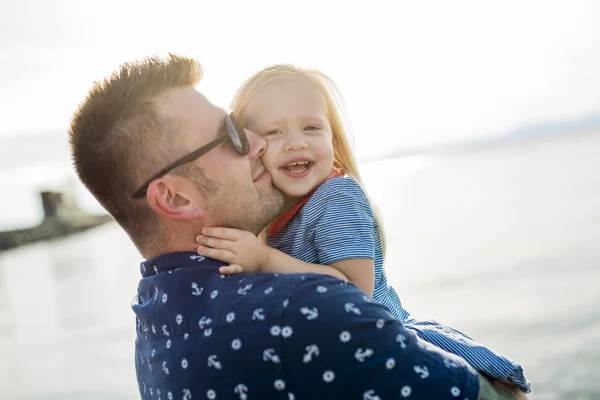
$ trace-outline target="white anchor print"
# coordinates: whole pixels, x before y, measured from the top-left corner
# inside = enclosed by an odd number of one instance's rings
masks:
[[[202,294],[203,290],[203,288],[198,286],[199,285],[195,282],[192,282],[191,287],[193,290],[192,289],[192,293],[194,296],[198,296]]]
[[[383,328],[384,324],[385,326],[385,321],[383,319],[379,319],[376,323],[376,327],[379,329]]]
[[[218,370],[222,370],[222,366],[218,359],[216,355],[212,355],[208,357],[207,364],[210,367],[212,367]]]
[[[375,394],[374,390],[369,390],[363,394],[363,400],[381,400],[381,398]]]
[[[211,336],[212,332],[212,329],[208,328],[209,329],[205,329],[204,332],[204,336],[207,337]]]
[[[173,396],[172,392],[168,392],[167,395],[167,399],[169,400],[173,400]]]
[[[264,309],[260,308],[253,311],[252,320],[257,320],[264,321],[265,319],[264,313]]]
[[[189,389],[183,389],[183,395],[182,400],[190,400],[192,399],[192,395]]]
[[[192,260],[198,261],[199,262],[204,260],[205,258],[204,256],[198,255],[191,255],[190,258]]]
[[[421,378],[421,379],[425,379],[429,377],[429,372],[427,367],[425,366],[414,366],[413,369]]]
[[[366,359],[367,358],[373,355],[373,351],[372,349],[368,349],[362,350],[364,349],[360,348],[355,352],[355,358],[360,362],[364,362]]]
[[[311,308],[313,309],[306,307],[302,307],[300,310],[302,314],[306,316],[307,320],[313,320],[317,318],[318,316],[318,309],[315,307]]]
[[[171,340],[169,340],[171,339],[167,340],[166,344],[166,348],[169,349],[171,346]]]
[[[238,394],[240,399],[241,400],[246,400],[248,396],[247,394],[248,390],[247,386],[243,384],[238,384],[234,389],[234,393]]]
[[[396,363],[394,359],[392,358],[391,358],[386,361],[386,367],[388,370],[393,369]]]
[[[295,400],[295,395],[291,392],[289,392],[288,395],[288,400]]]
[[[248,284],[243,287],[238,289],[237,293],[241,295],[246,295],[251,288],[252,288],[252,284]]]
[[[170,335],[167,329],[167,325],[163,325],[162,328],[162,332],[164,336],[169,337]]]
[[[281,361],[278,355],[276,354],[274,349],[270,348],[263,351],[263,361],[268,362],[270,361],[278,365]]]
[[[273,287],[268,287],[270,288],[265,289],[264,294],[266,295],[270,294],[273,290]]]
[[[187,340],[189,336],[188,332],[187,334],[186,332],[183,337],[184,340]]]
[[[314,356],[318,356],[319,354],[319,349],[317,345],[309,345],[305,347],[306,353],[303,357],[303,362],[306,364],[312,361],[313,357]]]
[[[284,308],[287,307],[289,303],[289,299],[287,299],[283,301],[283,306]]]
[[[345,311],[349,313],[352,313],[356,315],[361,315],[361,311],[352,303],[346,303],[345,306]]]
[[[157,266],[155,264],[153,267],[155,274],[158,274],[159,273],[158,270]]]
[[[453,360],[448,358],[444,358],[444,363],[447,368],[455,368],[459,366],[459,364]]]
[[[157,333],[156,328],[153,324],[152,327],[151,326],[153,334],[156,334]]]
[[[200,328],[203,329],[208,325],[212,323],[212,319],[206,317],[202,317],[199,321],[199,323],[198,323]]]
[[[162,364],[162,368],[163,372],[167,375],[169,375],[169,370],[166,364],[167,364],[166,361],[163,361]]]
[[[161,400],[161,393],[160,389],[157,389],[156,392],[158,399],[159,400]]]
[[[317,290],[319,293],[323,293],[327,292],[327,288],[324,286],[319,286],[318,285]]]
[[[151,357],[153,358],[154,357],[156,353],[156,349],[153,349],[151,353]]]
[[[402,349],[406,349],[407,345],[406,344],[406,337],[400,334],[398,334],[396,338],[396,340],[399,344],[400,342],[400,346]]]

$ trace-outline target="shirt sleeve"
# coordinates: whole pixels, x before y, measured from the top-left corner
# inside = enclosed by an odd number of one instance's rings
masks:
[[[477,342],[465,334],[457,330],[432,320],[423,321],[415,320],[404,321],[405,326],[408,330],[413,331],[422,339],[439,347],[462,357],[467,361],[478,371],[492,378],[507,381],[517,386],[525,393],[531,392],[531,387],[530,383],[524,374],[522,366],[502,355]]]
[[[432,399],[476,399],[479,389],[478,374],[464,360],[427,343],[408,330],[383,306],[376,303],[353,285],[332,278],[314,275],[307,277],[296,289],[291,297],[283,317],[283,323],[292,334],[282,340],[282,365],[286,375],[286,379],[297,398],[314,398],[316,392],[321,398],[338,399],[364,399],[371,400],[391,398]]]
[[[376,234],[377,230],[376,222],[369,204],[368,200],[358,182],[352,178],[345,177],[331,179],[323,184],[318,190],[308,206],[316,210],[317,214],[312,239],[321,264],[330,264],[337,261],[354,258],[364,258],[375,259]]]

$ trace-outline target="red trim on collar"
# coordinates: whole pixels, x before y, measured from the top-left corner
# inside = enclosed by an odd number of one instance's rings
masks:
[[[296,214],[311,197],[318,188],[317,188],[302,199],[296,204],[281,216],[270,224],[267,229],[270,237],[274,236],[282,230],[283,228]],[[323,182],[323,183],[331,178],[340,177],[346,174],[336,169],[333,169],[327,178]]]

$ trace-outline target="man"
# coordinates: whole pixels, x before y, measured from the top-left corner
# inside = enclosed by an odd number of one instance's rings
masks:
[[[240,127],[234,116],[215,106],[193,88],[202,76],[201,66],[195,60],[174,56],[125,64],[109,78],[95,85],[74,116],[69,134],[75,168],[83,183],[123,228],[146,260],[141,265],[142,278],[133,308],[137,316],[136,369],[141,397],[145,399],[386,399],[464,399],[513,398],[507,390],[495,389],[461,359],[428,345],[403,328],[384,307],[373,302],[354,286],[330,277],[311,274],[264,274],[224,276],[217,272],[223,263],[195,254],[195,238],[204,226],[224,226],[258,232],[281,212],[284,198],[274,187],[260,159],[267,145],[264,139]]]

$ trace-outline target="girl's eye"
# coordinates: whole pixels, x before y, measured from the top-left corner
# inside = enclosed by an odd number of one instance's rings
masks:
[[[277,129],[273,130],[272,130],[265,133],[265,136],[270,135],[279,135],[284,133],[281,130]]]
[[[321,128],[317,126],[311,125],[304,127],[304,130],[320,130]]]

